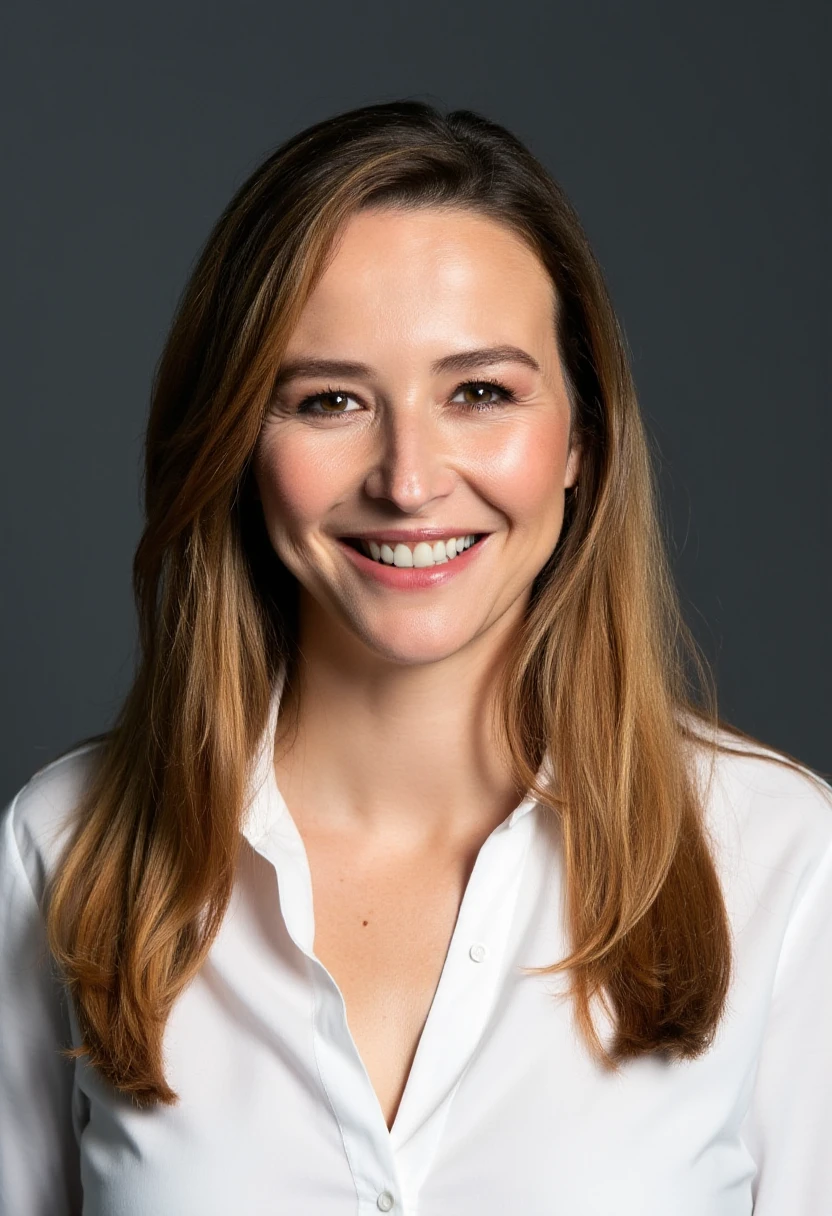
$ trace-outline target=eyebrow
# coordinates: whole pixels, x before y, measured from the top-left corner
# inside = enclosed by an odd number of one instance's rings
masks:
[[[459,352],[445,356],[431,364],[431,372],[435,375],[452,372],[463,373],[485,366],[513,362],[527,367],[536,372],[540,372],[540,365],[529,353],[511,344]],[[354,361],[308,358],[301,358],[283,363],[279,370],[276,382],[277,388],[297,378],[319,376],[369,378],[373,373],[369,365]]]

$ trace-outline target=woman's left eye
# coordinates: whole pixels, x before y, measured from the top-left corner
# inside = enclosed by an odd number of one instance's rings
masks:
[[[501,385],[491,382],[469,382],[459,387],[455,395],[451,398],[452,402],[463,404],[475,410],[488,410],[505,401],[513,400],[513,394]]]

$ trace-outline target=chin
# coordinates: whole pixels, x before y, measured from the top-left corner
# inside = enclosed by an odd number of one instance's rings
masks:
[[[475,630],[461,632],[458,627],[430,630],[411,624],[407,627],[394,630],[366,629],[360,631],[361,640],[367,648],[381,659],[404,666],[414,666],[435,663],[449,658],[463,649],[475,639]]]

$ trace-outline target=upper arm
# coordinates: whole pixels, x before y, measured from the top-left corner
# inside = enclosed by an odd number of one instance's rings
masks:
[[[744,1137],[758,1168],[753,1187],[755,1216],[817,1216],[832,1209],[832,1156],[829,1146],[832,1129],[832,897],[832,844],[798,896],[782,944],[751,1105],[743,1126]]]
[[[22,859],[15,831],[16,799],[0,816],[0,1216],[67,1216],[81,1212],[82,1205],[78,1143],[73,1124],[73,1091],[74,1063],[61,1054],[61,1049],[70,1045],[70,1033],[64,994],[47,946],[41,909]]]

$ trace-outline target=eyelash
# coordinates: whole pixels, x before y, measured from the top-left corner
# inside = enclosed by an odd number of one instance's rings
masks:
[[[467,388],[489,389],[503,400],[483,404],[477,403],[470,403],[463,407],[472,412],[486,413],[496,408],[501,404],[516,402],[516,396],[508,387],[499,381],[493,379],[486,381],[466,381],[456,385],[452,397]],[[337,418],[356,411],[346,411],[330,414],[313,414],[310,407],[322,397],[332,395],[353,396],[342,389],[329,386],[326,389],[306,397],[297,406],[295,412],[299,414],[305,414],[315,417]]]

